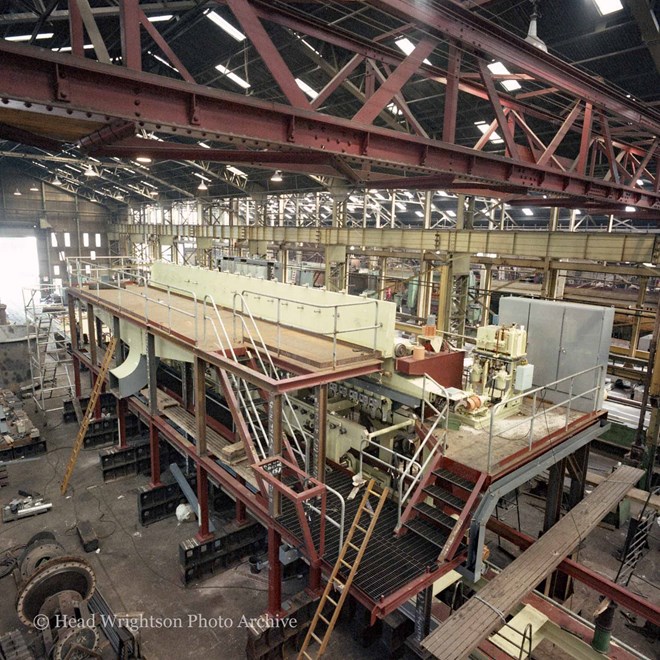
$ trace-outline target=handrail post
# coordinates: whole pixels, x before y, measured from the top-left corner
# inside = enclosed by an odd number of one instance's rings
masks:
[[[495,415],[495,410],[498,408],[495,405],[491,410],[490,414],[489,433],[489,437],[487,457],[487,473],[490,473],[491,468],[492,452],[493,435]]]
[[[569,422],[569,417],[571,409],[571,403],[572,401],[574,380],[575,376],[572,376],[570,379],[568,400],[567,403],[568,403],[566,411],[565,430],[568,428]]]
[[[538,392],[535,392],[533,397],[532,408],[532,414],[530,424],[530,428],[528,442],[528,448],[530,451],[532,446],[533,440],[533,431],[536,413],[537,396]]]
[[[334,310],[334,319],[333,342],[333,368],[337,367],[336,366],[337,336],[338,314],[338,307],[339,306],[335,305]]]

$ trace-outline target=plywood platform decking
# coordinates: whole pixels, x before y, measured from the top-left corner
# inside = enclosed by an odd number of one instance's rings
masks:
[[[204,351],[210,353],[228,350],[231,345],[235,350],[250,344],[247,330],[243,333],[240,318],[236,321],[232,310],[218,307],[220,320],[212,307],[182,296],[171,295],[169,300],[175,309],[167,309],[168,297],[166,291],[153,287],[129,286],[124,289],[82,289],[87,296],[97,300],[103,308],[131,317],[141,324],[149,323],[171,333],[173,331],[186,341]],[[333,367],[333,337],[326,337],[256,319],[260,340],[250,320],[246,318],[245,323],[255,338],[255,342],[260,348],[261,338],[272,355],[282,357],[295,364],[299,364],[302,370],[329,368]],[[373,351],[337,340],[335,362],[337,366],[373,361],[377,357]],[[233,332],[236,326],[236,338]]]
[[[495,629],[502,624],[502,620],[522,598],[555,569],[559,564],[626,494],[643,474],[642,470],[626,466],[618,469],[608,477],[585,499],[569,512],[554,526],[440,626],[422,642],[423,647],[441,660],[461,660],[466,657]]]
[[[196,423],[194,415],[177,405],[178,406],[170,406],[158,412],[172,422],[174,426],[184,431],[187,436],[193,439],[196,437]],[[221,449],[230,445],[231,443],[225,439],[213,429],[207,426],[206,433],[206,439],[208,451],[218,459],[222,457]],[[248,466],[247,461],[243,464],[228,466],[230,470],[240,475],[244,480],[255,488],[258,486],[256,480],[253,470]]]
[[[490,473],[495,475],[506,468],[497,466],[498,463],[518,452],[529,448],[529,437],[532,409],[530,400],[525,400],[518,414],[495,421]],[[488,460],[489,429],[476,429],[466,424],[462,424],[459,430],[448,429],[447,457],[481,472],[487,470]],[[538,443],[552,434],[565,428],[566,422],[566,409],[561,407],[546,413],[542,412],[535,419],[531,434],[533,443]],[[585,414],[571,410],[568,415],[569,424],[574,422]],[[537,403],[537,410],[542,411],[542,406],[549,408],[555,404],[549,403],[545,404]]]

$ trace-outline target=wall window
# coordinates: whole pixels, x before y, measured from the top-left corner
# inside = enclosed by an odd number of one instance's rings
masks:
[[[55,277],[59,276],[60,274],[60,266],[58,265],[54,265],[53,268],[53,273]]]
[[[89,233],[83,233],[83,246],[85,247],[89,247],[89,242],[90,244],[89,237]]]
[[[71,247],[71,239],[70,234],[69,232],[65,232],[64,235],[64,246],[67,247]]]
[[[96,233],[95,236],[95,244],[97,248],[102,246],[102,236],[100,233]]]
[[[51,232],[51,245],[53,248],[57,248],[58,247],[58,243],[57,236],[55,232]]]
[[[90,250],[90,258],[91,260],[95,260],[96,258],[96,251],[92,250],[91,252]]]

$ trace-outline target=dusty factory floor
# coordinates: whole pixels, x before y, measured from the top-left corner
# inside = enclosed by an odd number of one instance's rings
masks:
[[[6,504],[22,489],[39,492],[53,500],[53,510],[38,516],[0,525],[0,553],[11,547],[24,544],[34,533],[46,529],[52,531],[67,550],[88,560],[94,568],[99,590],[116,613],[143,613],[144,617],[183,619],[183,628],[145,628],[141,634],[143,655],[149,659],[201,657],[244,658],[247,635],[241,618],[259,617],[267,607],[267,571],[251,575],[247,561],[237,562],[224,571],[192,586],[183,587],[179,574],[178,543],[194,536],[197,530],[196,523],[178,523],[174,517],[142,528],[137,519],[137,491],[149,482],[146,477],[129,477],[106,484],[102,480],[97,449],[81,451],[67,497],[60,496],[59,486],[77,430],[77,423],[61,423],[61,413],[48,413],[48,426],[41,425],[41,418],[28,403],[25,408],[48,440],[49,453],[39,459],[8,465],[9,486],[0,490],[0,503]],[[378,650],[362,649],[351,637],[349,627],[335,630],[327,658],[380,658]],[[0,580],[0,634],[22,628],[14,608],[16,589],[12,576]],[[96,553],[84,553],[75,529],[76,520],[89,519],[100,539],[100,550]],[[304,581],[295,578],[284,582],[284,598],[304,588]],[[212,623],[221,616],[223,628]],[[189,615],[194,621],[188,627]]]
[[[251,575],[247,562],[237,562],[224,571],[193,586],[183,587],[179,576],[178,543],[195,535],[196,523],[178,524],[173,518],[142,528],[137,521],[137,491],[148,482],[146,477],[129,477],[103,485],[97,449],[82,451],[67,496],[60,496],[59,485],[77,429],[77,423],[61,423],[61,412],[49,413],[46,420],[26,402],[26,409],[48,440],[50,453],[38,459],[9,465],[9,486],[0,490],[0,503],[5,504],[21,489],[40,492],[53,500],[53,509],[43,515],[0,525],[0,555],[6,549],[23,544],[37,531],[50,529],[71,553],[85,557],[94,567],[100,591],[116,613],[142,613],[146,617],[184,619],[184,628],[145,628],[141,633],[143,651],[146,658],[201,657],[245,658],[246,632],[241,626],[242,617],[258,617],[265,609],[267,601],[267,572]],[[612,554],[623,546],[625,529],[611,530],[600,527],[594,531],[576,557],[579,561],[609,577],[614,577],[619,563]],[[631,583],[631,589],[658,603],[660,528],[656,528],[651,539],[651,547]],[[381,658],[383,652],[376,646],[364,649],[353,639],[349,625],[342,625],[334,632],[327,658]],[[633,628],[634,622],[620,610],[616,613],[614,634],[649,658],[660,657],[658,642],[649,639]],[[16,590],[12,577],[0,579],[0,634],[21,627],[14,609]],[[542,522],[542,500],[525,495],[520,498],[521,527],[523,532],[536,537]],[[576,592],[567,605],[591,621],[599,599],[592,591],[577,584]],[[88,554],[83,552],[74,528],[77,520],[89,519],[100,539],[100,552]],[[493,537],[488,539],[494,563],[502,566],[511,559],[506,552],[497,549],[497,539]],[[564,656],[544,642],[533,657],[557,660]],[[305,586],[302,580],[294,578],[285,582],[285,599]],[[233,626],[213,627],[198,623],[201,619],[214,620],[233,621]],[[517,511],[512,509],[501,513],[507,523],[517,527]],[[592,469],[607,471],[611,464],[595,457]],[[195,623],[187,626],[189,614]],[[510,545],[503,544],[504,549],[513,550]]]

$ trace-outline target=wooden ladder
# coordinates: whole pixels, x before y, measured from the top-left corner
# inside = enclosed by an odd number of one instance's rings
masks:
[[[114,336],[110,341],[108,345],[87,406],[86,411],[79,429],[60,488],[61,494],[65,494],[70,479],[74,470],[79,453],[81,449],[107,374],[114,356],[115,349],[117,344],[117,340]]]
[[[301,649],[298,655],[298,660],[318,658],[324,654],[344,603],[346,599],[381,512],[387,498],[388,491],[387,487],[380,493],[374,490],[375,479],[371,479],[361,501],[349,532],[341,549],[337,560],[318,605],[315,615],[311,623]],[[327,601],[335,608],[329,620],[322,614]],[[315,632],[319,622],[323,622],[327,627],[323,637],[319,637]],[[352,564],[346,561],[345,557],[349,549],[358,552]],[[371,520],[366,530],[360,523],[364,514],[370,516]],[[362,542],[358,545],[352,541],[357,530],[363,535]],[[307,651],[313,642],[319,645],[315,655],[311,655]],[[370,506],[369,495],[377,496],[378,502],[375,509]],[[330,594],[336,586],[341,595],[337,601],[332,598]],[[349,575],[344,581],[339,572],[345,568],[349,568]]]

